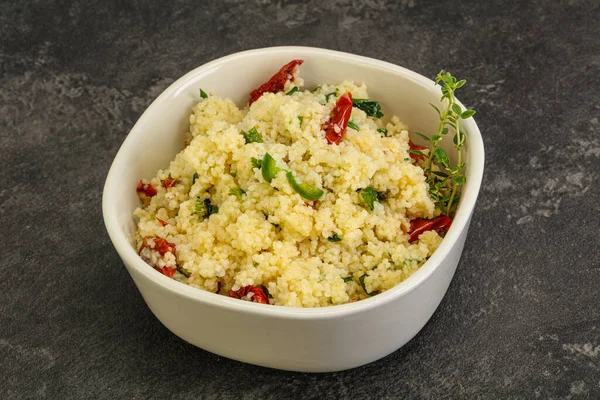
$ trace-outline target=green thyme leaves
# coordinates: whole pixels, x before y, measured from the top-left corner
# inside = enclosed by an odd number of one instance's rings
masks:
[[[359,282],[361,286],[365,293],[369,296],[373,296],[379,293],[378,291],[370,292],[367,291],[365,284],[365,279],[368,275],[365,273],[359,277]]]

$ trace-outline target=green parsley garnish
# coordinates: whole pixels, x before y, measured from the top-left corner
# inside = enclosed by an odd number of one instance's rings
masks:
[[[381,106],[379,102],[367,99],[352,99],[353,106],[365,112],[369,116],[377,118],[380,118],[384,116],[381,110]]]
[[[360,131],[360,129],[356,124],[351,121],[348,122],[348,127],[349,127],[357,131]]]
[[[267,288],[264,285],[260,285],[256,288],[262,289],[266,296],[270,299],[274,298],[273,297],[269,292]]]
[[[376,201],[380,202],[385,198],[383,194],[379,192],[375,189],[374,188],[369,186],[369,187],[360,190],[360,195],[363,200],[367,205],[370,210],[374,210],[374,202]]]
[[[378,128],[377,131],[387,137],[388,133],[388,130],[383,128]]]
[[[199,89],[200,95],[200,97],[204,99],[208,98],[207,92],[206,94],[202,89]]]
[[[262,167],[262,159],[258,159],[254,157],[251,157],[251,163],[253,168],[261,169]]]
[[[328,240],[328,241],[333,243],[338,242],[339,242],[343,239],[339,237],[337,233],[335,233],[326,239]]]
[[[374,291],[376,292],[368,292],[366,288],[365,283],[364,281],[367,276],[367,274],[366,273],[359,277],[359,281],[361,286],[365,292],[368,296],[373,296],[379,293],[380,292]]]
[[[306,183],[299,183],[296,179],[291,171],[287,171],[286,174],[287,179],[293,190],[305,199],[311,201],[315,201],[319,199],[324,195],[324,191],[318,188],[313,186]]]
[[[286,93],[287,96],[291,95],[299,90],[300,89],[296,86],[294,86],[290,91]]]
[[[196,171],[193,175],[192,180],[192,185],[194,185],[199,176],[197,172]]]
[[[298,119],[300,123],[300,127],[302,125],[303,119],[305,117],[301,116],[297,116]]]
[[[253,266],[254,268],[258,267],[259,263],[257,262],[253,262]]]
[[[353,281],[353,276],[349,276],[342,278],[344,282],[348,282]]]
[[[241,199],[242,197],[246,192],[242,189],[238,187],[234,187],[229,189],[229,195],[233,195]]]
[[[263,140],[261,134],[257,131],[256,127],[252,127],[247,133],[242,131],[242,135],[244,136],[246,144],[251,143],[263,143]]]
[[[328,102],[329,102],[330,95],[331,96],[337,96],[338,90],[339,89],[335,89],[335,91],[325,95],[326,104]]]
[[[202,215],[203,219],[207,218],[211,215],[217,213],[219,209],[218,206],[211,205],[211,201],[207,198],[203,200],[199,198],[197,198],[195,206],[195,210],[198,212],[202,212],[203,214]]]
[[[230,171],[230,175],[235,178],[237,176],[237,172],[235,171]]]
[[[177,268],[177,272],[178,272],[188,278],[190,277],[190,273],[180,268]]]

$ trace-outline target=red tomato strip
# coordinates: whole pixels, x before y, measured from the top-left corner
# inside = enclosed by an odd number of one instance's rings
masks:
[[[174,179],[168,178],[161,181],[161,185],[166,189],[167,189],[173,186],[176,182],[176,180]]]
[[[142,179],[140,181],[136,189],[137,193],[144,193],[146,196],[151,197],[155,196],[157,193],[156,189],[150,184],[144,184]]]
[[[444,215],[441,215],[431,220],[421,219],[415,219],[410,222],[409,243],[411,243],[417,240],[420,234],[426,231],[433,230],[439,233],[443,233],[448,230],[452,222],[450,218]]]
[[[409,141],[409,148],[412,150],[416,150],[421,151],[427,149],[427,147],[421,146],[414,143],[410,140]],[[424,157],[418,154],[410,153],[409,153],[411,158],[418,161],[420,160],[424,160]]]
[[[331,116],[329,121],[323,124],[322,128],[325,132],[326,139],[329,144],[338,144],[342,139],[348,124],[352,110],[352,96],[350,92],[347,92],[340,97],[331,113]]]
[[[148,236],[144,238],[143,243],[138,252],[141,257],[141,255],[143,248],[148,248],[152,250],[158,251],[161,256],[164,256],[167,252],[171,252],[176,257],[176,245],[169,242],[162,238],[158,236]],[[176,270],[175,268],[164,267],[160,268],[154,265],[151,265],[152,267],[166,276],[171,278],[175,274]],[[153,240],[153,245],[149,244]],[[143,256],[144,261],[148,262]]]
[[[250,293],[254,293],[250,301],[265,304],[270,304],[267,296],[262,289],[249,285],[247,286],[243,287],[236,291],[230,290],[229,296],[233,298],[240,299],[246,296]]]
[[[157,218],[158,222],[164,227],[164,226],[168,225],[168,223],[161,219]]]
[[[287,80],[292,80],[294,76],[293,77],[294,69],[305,61],[301,60],[293,60],[287,64],[282,67],[278,72],[269,79],[270,80],[259,87],[259,88],[254,90],[250,93],[250,97],[249,104],[250,105],[261,97],[265,93],[269,92],[274,93],[283,90]]]

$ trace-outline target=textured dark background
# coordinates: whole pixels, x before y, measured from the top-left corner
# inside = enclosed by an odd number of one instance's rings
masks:
[[[252,398],[600,398],[600,254],[599,249],[600,151],[600,8],[597,1],[530,1],[512,2],[332,1],[291,2],[262,0],[252,2],[230,1],[124,2],[110,1],[0,2],[0,230],[3,258],[0,268],[0,398],[179,398],[239,399]],[[433,77],[441,67],[469,80],[459,97],[476,111],[486,147],[486,174],[465,251],[454,280],[438,311],[419,335],[399,351],[369,366],[333,374],[306,374],[276,371],[228,360],[188,345],[166,330],[148,310],[107,237],[101,215],[101,190],[112,159],[132,126],[148,104],[177,77],[208,61],[243,49],[290,44],[331,48],[385,60]]]

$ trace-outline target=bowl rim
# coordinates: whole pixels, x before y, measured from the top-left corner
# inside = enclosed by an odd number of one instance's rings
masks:
[[[268,305],[243,301],[192,287],[167,277],[151,268],[139,257],[119,225],[115,204],[118,200],[117,182],[120,170],[125,167],[133,148],[134,137],[143,134],[138,128],[172,95],[177,95],[187,82],[223,64],[234,62],[253,56],[277,53],[284,54],[288,53],[294,58],[300,58],[297,54],[332,57],[351,63],[386,70],[409,79],[426,89],[439,91],[439,87],[430,79],[406,68],[384,61],[344,52],[320,48],[300,46],[279,46],[241,51],[211,61],[200,66],[185,74],[174,82],[158,96],[142,114],[131,129],[118,151],[108,172],[104,187],[102,201],[102,211],[106,229],[113,244],[123,262],[157,286],[177,296],[225,309],[271,317],[295,319],[317,319],[346,316],[384,305],[410,293],[426,281],[435,272],[457,243],[462,232],[466,228],[475,205],[482,181],[484,166],[484,148],[481,134],[473,117],[461,122],[469,134],[467,144],[469,182],[462,194],[460,203],[450,228],[438,248],[426,262],[409,277],[392,288],[376,296],[351,303],[318,308],[306,308]]]

